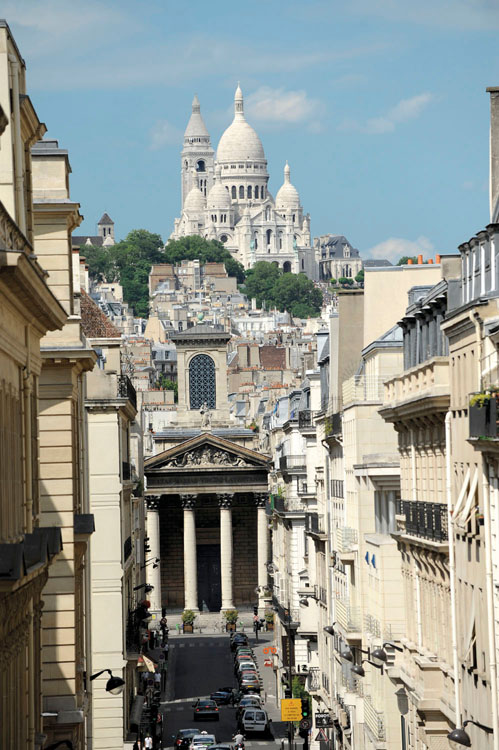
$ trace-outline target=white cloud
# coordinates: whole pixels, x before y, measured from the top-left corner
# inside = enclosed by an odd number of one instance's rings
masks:
[[[366,133],[373,134],[382,134],[393,132],[399,124],[418,118],[424,110],[434,99],[433,93],[425,92],[410,98],[401,100],[384,115],[378,117],[370,118],[364,123],[349,119],[344,120],[339,126],[339,130],[355,130]]]
[[[150,148],[153,150],[157,150],[169,145],[178,145],[182,140],[182,131],[178,128],[170,123],[166,120],[160,120],[156,122],[151,130],[151,137]]]
[[[257,122],[298,124],[309,121],[317,115],[321,108],[321,104],[318,99],[309,98],[305,90],[287,91],[283,88],[274,89],[266,86],[262,86],[248,96],[245,101],[245,108],[250,119]]]
[[[404,256],[416,256],[422,253],[425,259],[432,257],[436,252],[434,245],[426,236],[420,236],[414,241],[403,238],[391,237],[367,250],[366,253],[367,257],[378,259],[387,259],[394,263]]]

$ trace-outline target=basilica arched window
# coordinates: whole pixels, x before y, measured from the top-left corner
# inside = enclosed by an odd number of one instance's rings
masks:
[[[205,172],[205,161],[203,160],[199,160],[196,165],[196,171],[199,172]]]
[[[267,221],[270,221],[271,219],[271,210],[270,206],[267,206],[266,209],[266,217],[265,217]]]
[[[205,405],[211,409],[216,409],[216,385],[215,364],[213,359],[209,356],[205,354],[198,354],[193,357],[189,365],[189,383],[190,409],[200,409]]]
[[[263,185],[261,188],[261,199],[264,199],[265,197],[265,188]]]
[[[259,199],[259,185],[255,186],[255,196],[254,194],[255,199]]]
[[[236,186],[232,186],[231,191],[231,195],[232,199],[236,199],[237,195],[236,190]]]
[[[240,199],[244,199],[244,186],[240,185],[242,186],[239,186],[239,197]]]
[[[252,199],[252,186],[248,186],[247,189],[247,197],[248,199]]]
[[[272,239],[272,231],[273,230],[269,229],[266,231],[266,235],[267,245],[270,246]]]

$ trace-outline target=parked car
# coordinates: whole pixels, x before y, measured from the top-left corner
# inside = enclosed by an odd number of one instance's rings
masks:
[[[192,706],[194,710],[194,719],[211,718],[219,720],[219,710],[217,704],[214,700],[208,699],[198,699]]]
[[[248,708],[262,708],[260,696],[256,695],[248,695],[243,697],[240,701],[236,711],[236,720],[239,720],[244,712]]]
[[[235,650],[238,645],[248,645],[249,642],[247,636],[241,633],[236,633],[231,639],[230,645],[231,649],[231,650]]]
[[[178,750],[187,750],[190,746],[193,737],[200,734],[200,729],[189,728],[187,729],[180,729],[176,735],[172,735],[174,742],[174,747]]]
[[[219,705],[228,705],[234,703],[234,693],[233,688],[220,688],[220,689],[210,694],[210,699],[214,701]]]
[[[249,708],[244,711],[240,720],[241,726],[244,732],[257,732],[263,734],[270,732],[269,721],[266,711],[261,708]]]
[[[256,672],[257,667],[256,663],[252,660],[248,659],[245,660],[242,660],[238,662],[237,661],[235,666],[238,671],[240,671],[247,667],[254,668]]]
[[[216,739],[215,735],[204,732],[205,733],[200,733],[194,736],[191,741],[190,750],[207,750],[216,744]]]
[[[240,688],[243,693],[253,692],[260,693],[261,687],[259,679],[256,677],[248,675],[249,676],[243,676],[240,681]]]
[[[234,746],[230,744],[226,743],[220,743],[210,747],[210,750],[234,750]]]

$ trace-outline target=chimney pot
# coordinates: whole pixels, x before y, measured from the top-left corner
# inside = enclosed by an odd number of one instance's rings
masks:
[[[423,258],[422,254],[419,254],[417,257],[418,266],[423,264]]]
[[[435,262],[438,264],[442,263],[441,262],[441,257],[438,253],[436,256]]]
[[[413,260],[412,258],[408,258],[407,263],[408,265],[412,265],[413,264]]]
[[[433,264],[434,260],[433,262],[433,259],[429,259],[428,262],[428,264]]]

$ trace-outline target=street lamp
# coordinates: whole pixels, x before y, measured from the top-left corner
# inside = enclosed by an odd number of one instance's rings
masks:
[[[326,633],[332,636],[336,635],[335,634],[334,627],[335,624],[336,626],[336,622],[333,622],[333,624],[325,627],[323,629]]]
[[[145,594],[150,593],[153,589],[154,591],[154,586],[150,584],[141,584],[137,586],[132,590],[136,591],[140,590],[143,588]]]
[[[356,664],[352,665],[351,669],[352,673],[353,673],[359,677],[365,677],[365,671],[362,664],[367,663],[381,670],[381,673],[383,673],[383,665],[376,664],[376,663],[369,659],[364,659],[360,664]]]
[[[472,747],[471,739],[465,729],[468,724],[473,724],[489,734],[493,734],[493,729],[474,720],[464,720],[462,727],[458,727],[451,731],[447,736],[451,748],[458,750],[463,747]]]
[[[381,647],[375,648],[371,653],[372,658],[378,661],[382,662],[386,664],[388,659],[388,655],[385,649],[386,645],[402,653],[403,649],[390,642],[384,642]]]
[[[109,692],[113,695],[120,695],[123,691],[125,686],[125,682],[122,678],[112,675],[112,671],[108,669],[104,669],[91,676],[90,679],[92,681],[101,675],[106,672],[110,675],[110,677],[106,685],[106,691]]]
[[[371,655],[370,649],[364,650],[359,647],[355,646],[350,647],[348,644],[340,653],[341,658],[345,659],[346,661],[353,662],[354,658],[353,648],[361,653],[366,654],[370,657]]]
[[[151,563],[153,563],[153,569],[157,568],[160,561],[160,558],[155,557],[157,558],[149,558],[151,559],[145,561],[144,565],[140,566],[142,570],[144,568]]]

